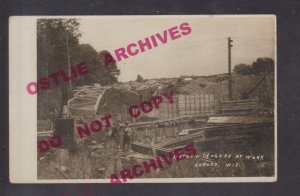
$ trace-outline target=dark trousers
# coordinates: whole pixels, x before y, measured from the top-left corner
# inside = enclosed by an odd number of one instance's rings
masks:
[[[127,146],[127,149],[129,149],[130,140],[130,136],[126,135],[124,135],[123,146],[124,149],[125,145]]]

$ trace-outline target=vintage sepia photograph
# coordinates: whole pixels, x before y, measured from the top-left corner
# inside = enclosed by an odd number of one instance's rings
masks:
[[[36,108],[27,110],[28,115],[35,115],[36,138],[36,180],[93,180],[110,183],[159,182],[219,182],[234,181],[268,182],[277,180],[277,164],[276,61],[276,17],[272,15],[226,16],[139,16],[39,17],[35,19],[35,38],[36,55],[34,67],[35,79],[22,84],[22,89],[28,98],[35,99]]]

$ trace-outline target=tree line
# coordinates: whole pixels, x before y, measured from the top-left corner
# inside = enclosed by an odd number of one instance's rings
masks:
[[[264,57],[263,58],[259,58],[250,65],[244,64],[238,64],[234,66],[233,72],[242,75],[247,75],[256,74],[269,73],[274,72],[274,61],[272,58]]]
[[[55,111],[62,112],[62,106],[66,104],[68,100],[72,97],[72,93],[71,89],[77,86],[88,85],[95,83],[99,83],[104,86],[116,83],[118,82],[118,76],[120,75],[120,71],[117,67],[116,63],[110,63],[109,66],[105,66],[105,61],[104,59],[108,51],[104,50],[100,51],[96,51],[90,44],[80,44],[78,39],[82,36],[79,30],[80,24],[77,19],[37,19],[37,80],[52,73],[63,70],[68,74],[69,65],[74,66],[84,62],[88,69],[89,73],[76,78],[69,83],[61,84],[57,90],[56,85],[51,85],[52,91],[39,92],[37,97],[38,111],[38,119],[43,119],[52,118]]]
[[[37,77],[39,78],[60,70],[65,70],[68,74],[68,65],[76,65],[84,61],[90,73],[72,81],[72,86],[86,85],[95,83],[99,83],[102,85],[106,85],[113,84],[118,82],[118,76],[120,75],[120,71],[117,67],[116,63],[113,63],[108,66],[104,66],[104,60],[105,54],[109,52],[107,50],[97,51],[89,44],[80,44],[78,39],[82,36],[79,30],[80,22],[76,19],[39,19],[37,22],[37,70]]]

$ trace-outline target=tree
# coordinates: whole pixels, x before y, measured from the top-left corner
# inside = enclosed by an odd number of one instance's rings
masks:
[[[71,64],[74,66],[80,63],[85,62],[89,72],[86,76],[81,76],[69,82],[69,86],[61,82],[61,89],[63,96],[61,96],[61,100],[69,100],[68,99],[67,93],[73,85],[78,86],[76,85],[90,84],[97,82],[103,85],[107,85],[117,83],[120,72],[115,62],[110,62],[108,66],[104,66],[104,59],[105,55],[110,53],[107,51],[103,51],[99,53],[89,44],[79,44],[79,38],[81,35],[79,31],[79,23],[77,19],[38,19],[37,24],[37,79],[49,75],[49,74],[63,70],[68,73]],[[44,93],[38,93],[38,113],[39,117],[44,114],[49,112],[46,107],[47,107],[48,92]],[[51,85],[52,88],[56,88],[56,85]],[[62,105],[67,104],[63,101]]]
[[[233,72],[238,73],[236,74],[246,75],[264,73],[269,73],[274,72],[274,63],[273,59],[265,57],[263,58],[256,58],[258,59],[254,62],[253,62],[251,66],[250,65],[242,64],[235,65]]]
[[[263,58],[258,58],[254,63],[253,61],[252,67],[252,71],[254,74],[263,73],[269,73],[274,72],[274,60],[270,58],[265,57]]]
[[[242,75],[248,75],[252,74],[252,69],[250,65],[244,64],[237,64],[239,65],[235,65],[233,71],[235,73]]]
[[[143,77],[139,74],[138,73],[136,81],[139,82],[143,82],[144,78],[143,80]]]
[[[38,19],[37,22],[37,79],[38,79],[51,73],[56,72],[61,70],[68,71],[70,65],[72,60],[71,51],[79,44],[79,40],[78,40],[81,35],[79,32],[79,22],[75,19]],[[38,93],[37,100],[38,98],[38,116],[45,119],[50,111],[49,103],[52,99],[48,99],[48,92],[44,92],[42,93]],[[65,94],[68,90],[65,84],[62,84],[62,94]],[[69,98],[66,96],[60,96],[66,98],[60,100],[67,100]],[[56,88],[56,85],[51,85],[51,88]],[[62,105],[66,104],[65,101],[62,101]],[[71,87],[71,80],[68,87]]]
[[[37,58],[38,74],[38,78],[53,72],[58,71],[63,69],[67,71],[68,69],[68,65],[72,64],[72,60],[71,53],[73,49],[79,45],[79,40],[78,40],[81,35],[79,32],[79,22],[75,19],[39,19],[37,22]]]
[[[107,56],[111,56],[111,54],[106,50],[104,50],[99,53],[99,64],[97,72],[98,73],[97,75],[99,78],[101,84],[104,85],[114,84],[118,82],[118,76],[120,75],[120,71],[117,67],[117,66],[116,62],[110,62],[108,65],[107,60]]]
[[[105,56],[109,54],[109,52],[107,51],[103,51],[98,54],[98,53],[91,45],[87,44],[82,44],[77,46],[74,50],[72,54],[73,58],[73,62],[76,64],[83,62],[85,62],[85,63],[88,68],[89,72],[90,73],[86,75],[78,82],[75,84],[89,84],[94,83],[96,82],[101,84],[102,85],[107,85],[117,83],[118,81],[117,77],[119,76],[120,72],[115,63],[112,62],[105,66]]]
[[[91,84],[96,82],[101,83],[97,76],[99,67],[99,62],[98,53],[91,45],[87,44],[81,44],[74,48],[74,49],[71,54],[72,54],[72,61],[73,65],[76,65],[80,63],[84,62],[87,67],[89,72],[87,75],[81,76],[80,77],[80,78],[74,80],[75,85]]]

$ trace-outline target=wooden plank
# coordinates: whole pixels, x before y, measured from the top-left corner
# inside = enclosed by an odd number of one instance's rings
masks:
[[[247,124],[256,123],[267,122],[271,122],[273,121],[273,117],[258,117],[240,116],[226,116],[224,117],[209,117],[208,121],[206,122],[211,123],[219,123],[236,124]]]
[[[249,138],[252,136],[246,135],[232,135],[228,136],[218,136],[207,138],[200,138],[195,141],[198,142],[209,142],[214,141],[227,140],[231,140],[242,139]]]
[[[133,158],[141,160],[148,160],[154,157],[152,156],[154,155],[148,155],[135,152],[134,153],[130,153],[132,154],[125,156],[128,158]]]
[[[148,154],[150,151],[153,155],[153,150],[155,150],[157,154],[158,155],[165,154],[170,152],[172,151],[165,148],[159,147],[156,145],[150,145],[137,142],[132,142],[131,144],[132,150],[135,150],[133,151],[145,154]]]
[[[256,108],[232,108],[230,109],[220,109],[221,111],[226,112],[231,112],[229,111],[234,112],[242,112],[251,111]]]
[[[152,154],[156,157],[157,155],[156,150],[154,144],[154,140],[152,140],[151,143]]]
[[[40,137],[49,137],[53,135],[53,131],[44,131],[42,132],[37,132],[37,136]]]
[[[220,104],[234,104],[249,103],[255,103],[260,101],[258,100],[242,100],[228,101],[221,101],[223,100],[219,101],[222,103]]]

